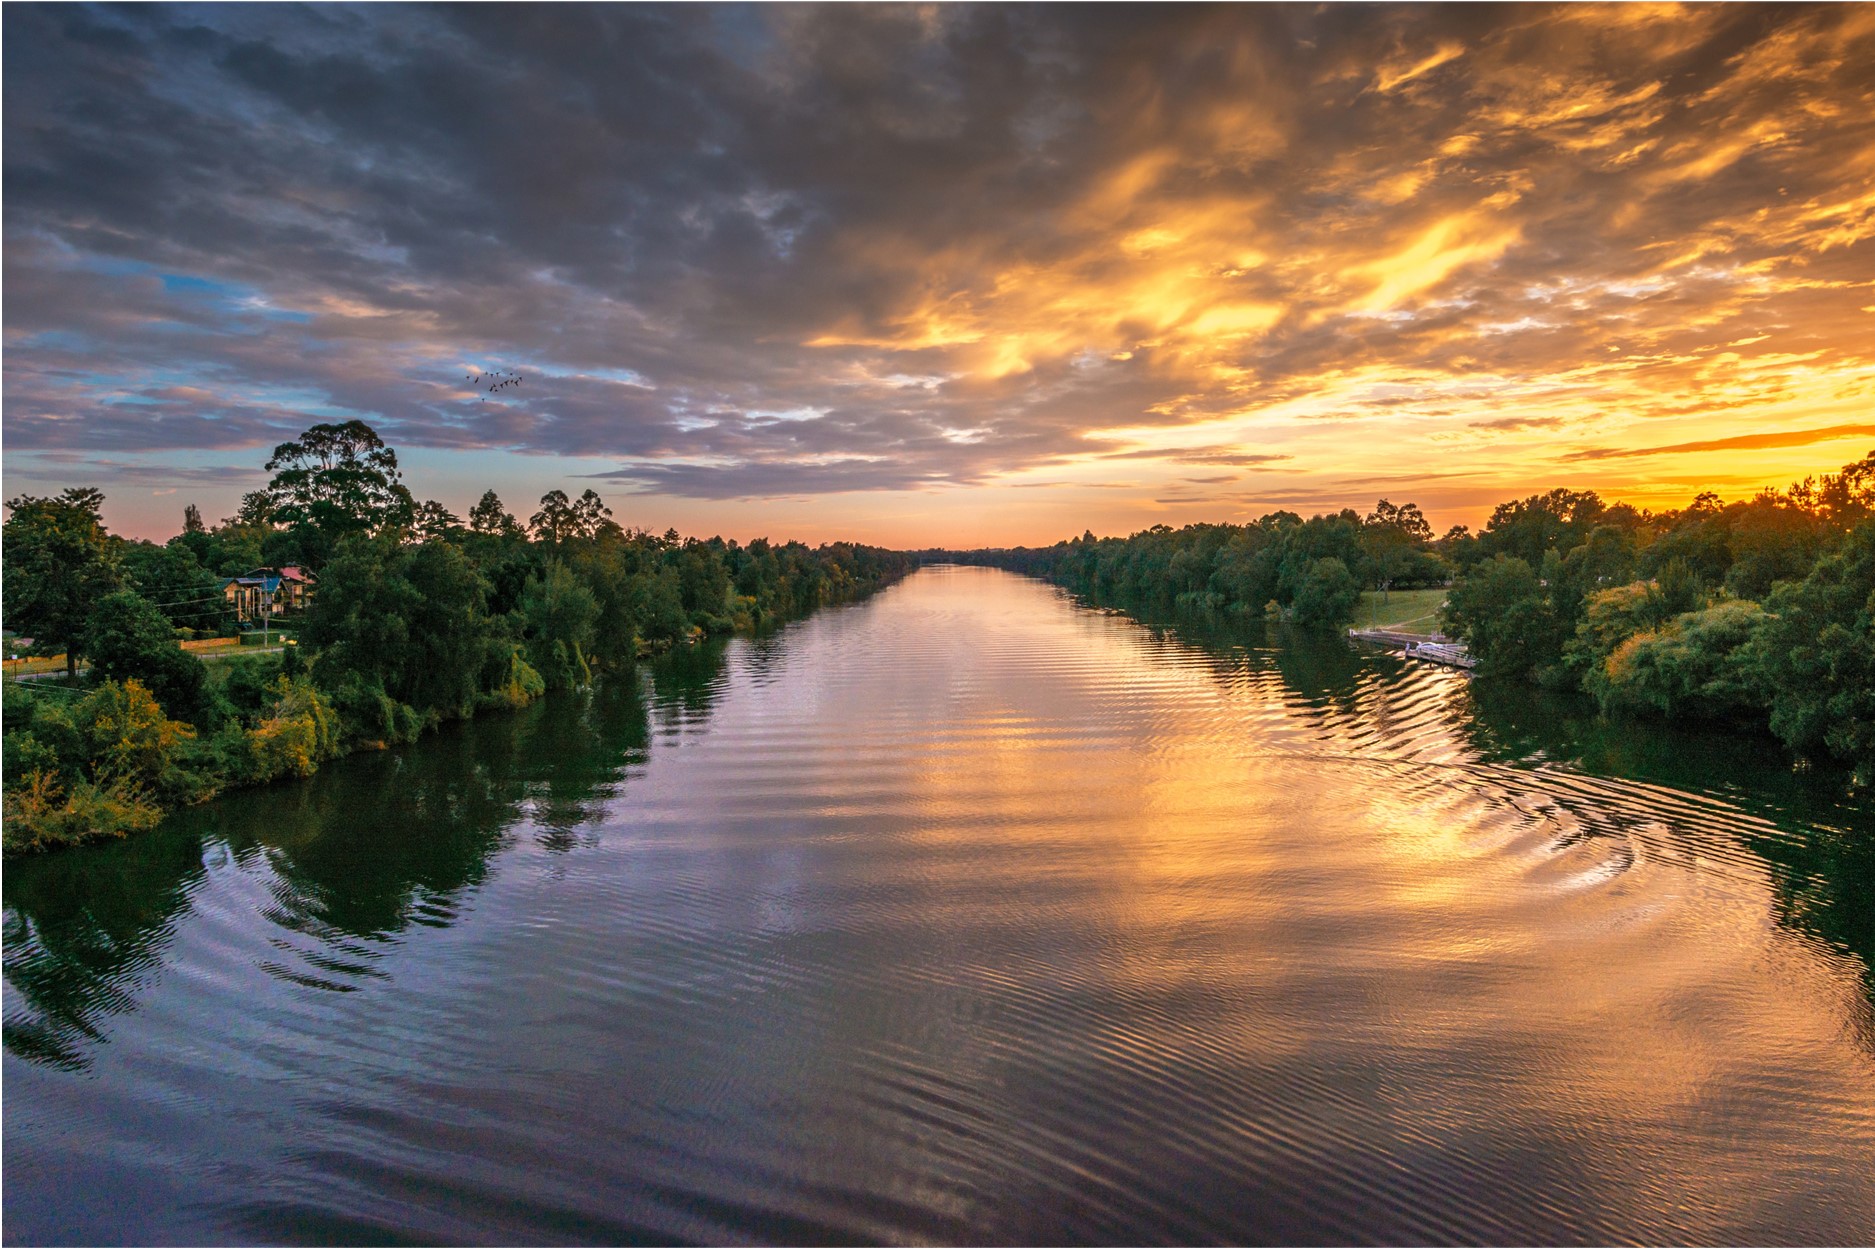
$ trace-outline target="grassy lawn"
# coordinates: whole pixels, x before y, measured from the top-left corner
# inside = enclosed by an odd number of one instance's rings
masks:
[[[210,638],[178,642],[181,648],[204,660],[226,660],[268,656],[277,651],[287,635],[276,632],[276,638],[272,647],[242,646],[239,639]],[[50,657],[30,657],[17,660],[7,659],[4,663],[4,675],[8,678],[65,671],[65,658],[62,654]],[[227,664],[210,664],[211,680],[217,669],[226,668]]]
[[[52,672],[62,672],[66,665],[65,656],[61,654],[53,657],[29,657],[18,660],[6,659],[4,666],[6,676],[34,675]]]
[[[1353,626],[1362,629],[1382,628],[1405,632],[1431,635],[1438,629],[1437,613],[1448,592],[1443,588],[1412,590],[1396,590],[1385,596],[1389,601],[1383,602],[1383,595],[1377,591],[1364,592],[1356,609]]]
[[[179,642],[182,649],[204,658],[211,654],[240,650],[239,638],[205,638]]]

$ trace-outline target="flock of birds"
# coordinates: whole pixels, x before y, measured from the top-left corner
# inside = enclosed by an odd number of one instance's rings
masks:
[[[488,395],[512,387],[519,386],[524,379],[520,374],[505,370],[492,370],[477,374],[465,375],[465,379],[477,390],[486,390],[481,397],[485,402]]]

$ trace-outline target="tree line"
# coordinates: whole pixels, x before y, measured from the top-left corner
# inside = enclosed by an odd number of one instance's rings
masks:
[[[1435,541],[1428,521],[1416,504],[1396,505],[1383,499],[1365,516],[1353,509],[1306,519],[1291,511],[1277,511],[1246,525],[1196,523],[1176,530],[1161,524],[1124,538],[1095,538],[1091,532],[1051,547],[920,553],[922,558],[991,565],[1049,579],[1097,600],[1169,604],[1180,608],[1275,617],[1307,627],[1331,628],[1351,620],[1364,587],[1382,590],[1442,585],[1450,578],[1458,547],[1473,540],[1461,526]]]
[[[1339,627],[1351,619],[1362,589],[1449,584],[1441,627],[1466,643],[1484,679],[1528,681],[1587,694],[1607,713],[1712,722],[1772,733],[1799,758],[1834,758],[1852,766],[1861,784],[1875,783],[1875,452],[1835,472],[1729,503],[1705,492],[1684,508],[1656,512],[1565,488],[1502,503],[1476,535],[1458,525],[1436,540],[1417,506],[1381,503],[1365,517],[1351,509],[1307,519],[1283,510],[1246,525],[1157,526],[1126,538],[1082,537],[1048,547],[923,554],[962,562],[990,564],[1046,578],[1092,597],[1269,616],[1316,628]]]
[[[68,680],[52,687],[6,682],[4,749],[5,847],[34,848],[149,827],[168,809],[237,786],[308,774],[339,753],[412,740],[430,726],[488,708],[521,706],[551,689],[576,687],[681,641],[763,626],[869,593],[916,566],[910,555],[861,545],[686,538],[620,527],[598,494],[550,491],[524,524],[489,490],[463,520],[435,501],[417,501],[402,481],[395,454],[363,421],[315,427],[268,459],[269,486],[245,496],[236,515],[211,528],[188,506],[181,532],[161,545],[112,536],[99,518],[104,495],[87,488],[9,500],[4,532],[5,625],[34,639],[36,650],[67,655]],[[179,636],[235,632],[221,588],[228,576],[296,564],[316,575],[316,593],[282,653],[207,664],[178,645]]]

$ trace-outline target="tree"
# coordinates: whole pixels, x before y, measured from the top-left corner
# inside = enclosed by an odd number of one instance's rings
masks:
[[[588,488],[572,506],[580,537],[595,539],[611,524],[612,513],[595,491]]]
[[[1476,566],[1466,580],[1453,587],[1444,609],[1446,629],[1463,639],[1476,660],[1480,674],[1525,677],[1559,658],[1565,634],[1531,565],[1521,558],[1498,555]]]
[[[173,628],[166,617],[134,590],[112,592],[97,603],[89,618],[84,641],[85,653],[93,660],[93,678],[108,681],[141,681],[170,718],[197,724],[203,720],[206,671],[201,660],[179,648]]]
[[[172,625],[196,629],[215,629],[227,615],[228,605],[222,593],[223,580],[202,567],[189,541],[182,534],[163,547],[147,542],[125,543],[120,550],[121,565],[131,586],[163,614]],[[206,534],[195,536],[194,541],[206,541]]]
[[[565,491],[555,489],[542,496],[539,510],[529,520],[529,531],[536,541],[556,546],[577,534],[579,520]]]
[[[313,670],[319,687],[331,691],[352,736],[386,741],[412,736],[423,717],[450,718],[470,712],[486,670],[491,644],[507,639],[502,622],[489,616],[486,607],[487,586],[458,546],[447,543],[401,544],[386,536],[345,540],[321,576],[319,592],[305,624],[304,641],[320,651]]]
[[[1312,562],[1294,598],[1294,615],[1296,623],[1307,627],[1328,628],[1339,626],[1352,618],[1360,595],[1360,584],[1342,560],[1331,556]]]
[[[522,534],[521,527],[513,516],[507,513],[495,491],[491,489],[486,491],[474,508],[469,512],[468,527],[474,533],[487,536],[512,537]]]
[[[1734,600],[1676,616],[1659,628],[1636,633],[1622,642],[1583,678],[1583,686],[1606,710],[1643,711],[1674,718],[1761,720],[1765,692],[1751,642],[1765,619],[1763,608],[1750,601]]]
[[[1364,524],[1369,527],[1384,527],[1397,530],[1409,541],[1415,543],[1429,543],[1432,539],[1432,531],[1429,523],[1415,503],[1397,506],[1382,498],[1377,504],[1375,511],[1365,518]]]
[[[587,489],[577,501],[570,500],[564,491],[556,489],[543,496],[540,509],[530,520],[530,528],[535,539],[556,546],[577,538],[594,539],[612,523],[610,510],[595,491]]]
[[[93,488],[71,488],[52,498],[17,496],[6,504],[11,514],[3,530],[6,626],[43,642],[64,647],[68,675],[75,675],[85,624],[96,602],[123,584],[116,541],[105,531],[99,516],[104,495]]]
[[[1768,615],[1756,641],[1757,660],[1770,696],[1772,729],[1793,751],[1825,750],[1853,764],[1864,783],[1875,782],[1875,521],[1861,522],[1840,549],[1819,560],[1802,582],[1780,583],[1766,601]]]
[[[271,530],[276,522],[276,504],[269,491],[250,491],[243,495],[238,506],[235,516],[223,519],[224,527],[238,527],[257,530]]]
[[[410,525],[416,508],[409,490],[402,485],[396,455],[365,422],[354,420],[340,424],[321,424],[306,431],[299,441],[279,444],[265,466],[274,476],[266,490],[274,522],[316,530],[329,543],[351,534],[373,534]]]
[[[1554,549],[1564,553],[1584,539],[1605,509],[1595,492],[1556,488],[1544,494],[1498,505],[1478,539],[1480,556],[1506,555],[1522,559],[1533,568],[1541,565],[1544,552]]]
[[[206,532],[199,508],[195,504],[191,503],[185,506],[183,532],[191,534],[201,534]]]
[[[586,684],[591,677],[583,656],[591,643],[594,625],[601,611],[596,597],[566,565],[556,560],[549,562],[543,577],[530,579],[521,597],[521,612],[525,622],[530,664],[544,677],[549,688],[562,688]]]
[[[413,536],[419,541],[443,541],[462,532],[462,522],[438,501],[426,500],[415,508],[412,526]]]

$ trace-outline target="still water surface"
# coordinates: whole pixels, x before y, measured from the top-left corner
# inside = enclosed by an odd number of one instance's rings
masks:
[[[685,653],[632,680],[460,726],[406,750],[345,761],[310,782],[239,794],[123,844],[8,863],[5,872],[4,1236],[11,1242],[1125,1241],[1868,1242],[1875,1239],[1875,1025],[1869,975],[1875,824],[1835,780],[1794,774],[1768,744],[1625,733],[1394,658],[1252,636],[1155,629],[1002,572],[931,567],[876,597],[760,638]]]

